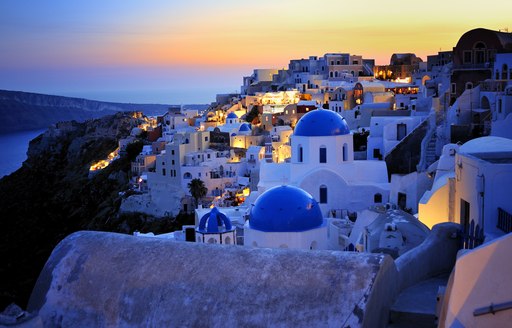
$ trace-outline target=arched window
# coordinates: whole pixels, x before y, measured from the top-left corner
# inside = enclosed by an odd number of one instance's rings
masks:
[[[228,236],[227,236],[224,241],[225,244],[231,244],[231,238]]]
[[[218,241],[214,238],[212,237],[208,239],[207,243],[212,244],[218,243],[216,242]]]
[[[318,248],[318,244],[317,241],[313,241],[310,246],[310,250],[316,250]]]
[[[319,150],[319,163],[326,163],[327,161],[327,150],[325,146],[321,146]]]
[[[302,145],[299,145],[298,148],[298,162],[302,163],[303,161],[303,149]]]
[[[190,172],[186,172],[183,177],[185,179],[192,179],[192,174]]]
[[[465,86],[465,89],[468,90],[473,88],[473,83],[471,82],[467,82]]]
[[[319,189],[319,203],[324,204],[328,203],[327,202],[327,187],[325,185],[321,185]]]
[[[382,194],[378,193],[377,192],[374,196],[374,203],[382,203]]]
[[[343,157],[343,161],[348,161],[348,145],[349,144],[345,143],[343,145],[343,151],[342,153]]]
[[[202,242],[201,237],[199,236],[197,236],[197,240],[196,238],[197,242]]]

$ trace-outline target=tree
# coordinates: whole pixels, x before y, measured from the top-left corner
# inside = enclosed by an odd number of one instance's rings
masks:
[[[187,185],[192,196],[195,200],[196,205],[196,209],[198,206],[198,202],[202,197],[206,196],[208,190],[205,186],[203,181],[201,180],[202,179],[194,178]]]

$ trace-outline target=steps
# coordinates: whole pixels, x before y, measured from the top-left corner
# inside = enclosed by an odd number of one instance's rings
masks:
[[[437,322],[436,311],[438,291],[439,287],[447,285],[448,275],[442,275],[421,282],[406,289],[400,294],[390,310],[388,328],[404,328],[408,327],[429,328],[433,328],[437,327]]]
[[[426,167],[428,167],[432,164],[437,160],[436,151],[437,134],[434,132],[431,137],[426,147],[426,158],[425,156],[426,162]]]

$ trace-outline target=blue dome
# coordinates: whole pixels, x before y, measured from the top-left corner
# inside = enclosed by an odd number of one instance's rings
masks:
[[[239,130],[240,132],[244,132],[251,131],[251,129],[248,124],[244,123],[240,126]]]
[[[238,119],[238,117],[234,112],[230,112],[227,116],[226,118],[229,119]]]
[[[222,213],[214,206],[211,211],[203,216],[200,221],[197,231],[203,233],[216,233],[229,231],[233,230],[232,223],[226,215]]]
[[[314,110],[304,115],[298,122],[294,131],[294,135],[301,136],[333,136],[350,134],[350,130],[344,118],[335,112],[329,110],[317,109],[319,110]]]
[[[299,188],[288,185],[284,185],[271,188],[258,197],[254,205],[251,210],[249,224],[249,228],[267,232],[296,232],[310,230],[319,227],[323,224],[323,217],[319,206],[316,200],[307,192]]]

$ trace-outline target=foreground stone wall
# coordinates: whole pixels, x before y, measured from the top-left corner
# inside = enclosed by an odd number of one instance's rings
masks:
[[[36,316],[33,322],[42,323],[46,326],[118,326],[129,327],[152,326],[192,326],[196,327],[209,326],[283,326],[306,327],[319,326],[382,327],[386,326],[389,306],[395,295],[397,272],[393,261],[388,255],[364,254],[348,252],[259,249],[235,246],[207,245],[99,232],[78,232],[69,236],[56,247],[41,273],[30,300],[28,311]]]

